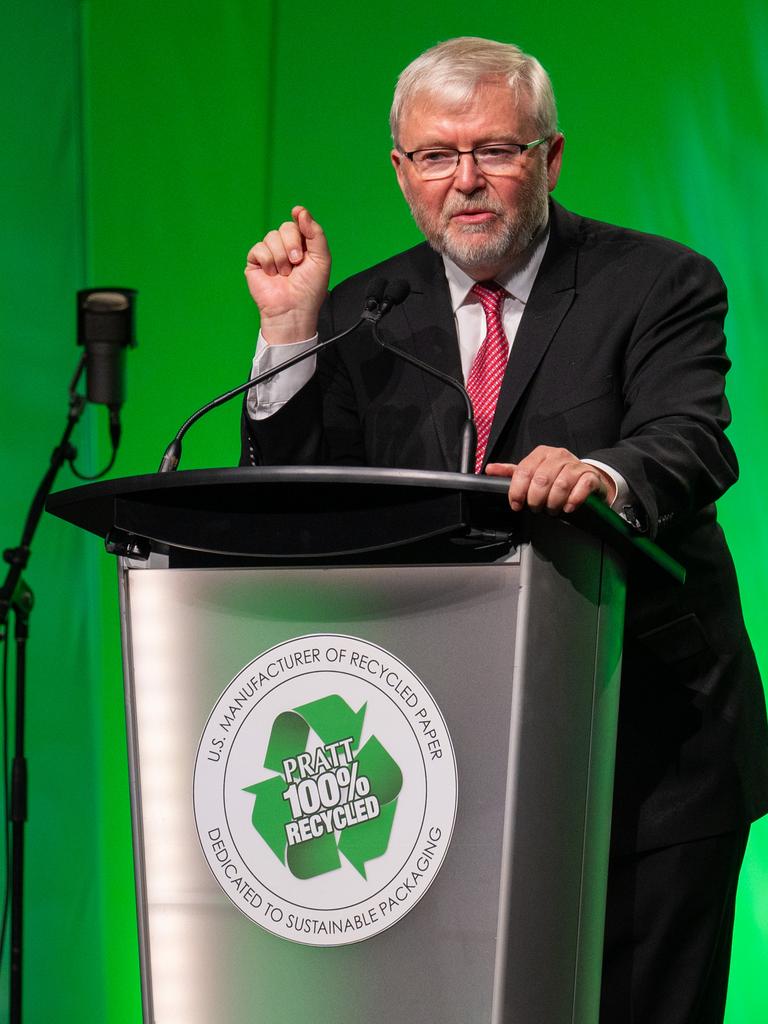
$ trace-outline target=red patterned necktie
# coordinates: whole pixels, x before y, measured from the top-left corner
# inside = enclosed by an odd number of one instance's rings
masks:
[[[466,386],[472,402],[477,432],[477,441],[475,473],[480,473],[483,461],[500,388],[508,360],[509,344],[503,328],[501,317],[501,308],[506,292],[493,281],[482,284],[476,283],[471,290],[479,299],[485,313],[487,328],[486,336],[472,364]]]

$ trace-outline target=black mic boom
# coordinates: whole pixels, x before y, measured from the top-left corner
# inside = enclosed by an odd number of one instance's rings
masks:
[[[468,474],[473,471],[477,441],[477,436],[471,399],[464,385],[459,381],[409,353],[385,341],[378,332],[378,320],[407,297],[411,290],[409,283],[402,279],[397,279],[386,286],[378,310],[379,315],[372,321],[372,333],[374,338],[382,348],[401,358],[442,382],[454,390],[460,395],[465,406],[465,420],[461,431],[459,447],[459,472]]]

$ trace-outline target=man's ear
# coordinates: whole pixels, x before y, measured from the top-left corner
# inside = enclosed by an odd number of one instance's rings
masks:
[[[557,133],[547,147],[547,166],[548,188],[549,192],[553,191],[557,184],[561,170],[564,145],[564,135],[561,133]]]
[[[399,149],[393,148],[390,154],[390,159],[396,174],[399,186],[403,195],[406,195],[406,190],[404,182],[404,178],[406,173],[406,169],[405,165],[407,160]]]

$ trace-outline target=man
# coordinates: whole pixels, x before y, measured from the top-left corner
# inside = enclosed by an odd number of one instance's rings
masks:
[[[349,326],[360,313],[371,276],[408,279],[412,294],[386,321],[391,342],[467,383],[478,419],[478,471],[509,477],[510,506],[567,514],[595,493],[679,559],[689,571],[686,587],[645,592],[641,583],[629,588],[620,714],[601,1018],[603,1023],[708,1024],[723,1020],[736,882],[750,821],[768,810],[768,768],[765,709],[754,659],[743,625],[733,567],[711,503],[736,479],[736,460],[724,433],[730,417],[723,391],[725,288],[712,264],[676,243],[576,217],[548,199],[559,177],[564,149],[549,80],[538,62],[515,47],[480,39],[455,39],[429,50],[402,72],[392,107],[393,161],[398,183],[427,242],[345,282],[326,296],[331,260],[323,231],[304,207],[250,250],[245,276],[262,316],[256,369],[275,366],[313,340]],[[427,375],[382,351],[364,330],[250,395],[243,419],[245,463],[328,463],[454,469],[463,413],[457,396]]]

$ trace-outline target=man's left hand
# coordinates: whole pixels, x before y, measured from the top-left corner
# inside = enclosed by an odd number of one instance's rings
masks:
[[[545,511],[551,514],[571,513],[582,504],[590,494],[594,494],[610,505],[616,495],[616,487],[608,474],[593,465],[582,462],[568,450],[541,445],[517,464],[497,463],[488,464],[485,471],[490,476],[511,477],[508,495],[510,506],[515,512],[527,507],[534,511]]]

